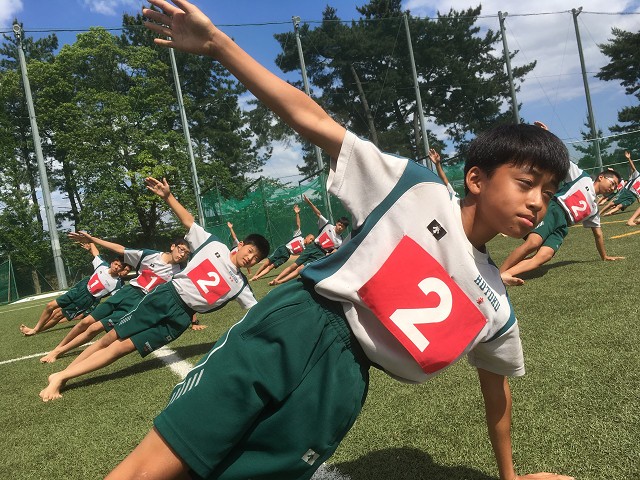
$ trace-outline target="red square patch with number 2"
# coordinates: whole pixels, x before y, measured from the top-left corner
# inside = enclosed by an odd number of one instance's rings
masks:
[[[564,199],[565,205],[568,207],[574,222],[577,223],[581,221],[588,216],[591,212],[591,208],[590,208],[585,196],[582,191],[578,190],[570,196]]]
[[[227,283],[209,259],[206,259],[186,274],[194,284],[202,296],[207,302],[210,305],[214,304],[217,300],[226,294],[231,290]]]
[[[411,238],[404,236],[383,265],[358,291],[361,298],[376,316],[412,356],[424,372],[431,374],[443,369],[457,359],[478,334],[486,324],[486,319],[436,260]]]

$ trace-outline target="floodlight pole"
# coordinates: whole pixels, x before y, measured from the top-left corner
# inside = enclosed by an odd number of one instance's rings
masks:
[[[508,15],[508,12],[504,12],[499,11],[498,13],[503,45],[503,52],[508,76],[512,100],[512,108],[515,124],[519,124],[520,120],[516,95],[516,90],[514,85],[510,59],[510,54],[507,42],[505,23],[505,19]]]
[[[301,42],[299,31],[299,25],[301,20],[299,16],[292,16],[292,19],[297,46],[299,56],[299,60],[302,74],[303,84],[305,93],[310,97],[310,90],[309,85]],[[321,173],[323,180],[324,176],[324,167],[321,149],[316,145],[314,145],[318,169]],[[329,215],[329,219],[333,221],[332,211],[326,188],[322,188],[323,198]]]
[[[62,257],[56,222],[52,204],[46,168],[44,163],[39,134],[27,70],[22,41],[22,29],[20,25],[16,23],[13,26],[13,31],[18,42],[18,53],[23,83],[31,127],[34,146],[38,167],[45,212],[49,231],[54,262],[58,283],[60,289],[67,289],[68,285],[64,269],[64,265]]]
[[[425,156],[422,163],[425,167],[429,158],[429,145],[426,128],[425,120],[422,103],[414,57],[408,19],[408,15],[404,12],[403,16],[407,40],[413,79],[416,99],[416,104],[419,117],[423,142]],[[432,162],[429,159],[429,167],[433,170]]]
[[[589,122],[591,133],[595,148],[596,160],[596,164],[598,171],[602,171],[602,161],[599,140],[592,107],[590,93],[583,52],[580,34],[577,19],[578,15],[582,12],[583,7],[579,7],[578,9],[572,9],[573,18],[581,67],[587,106],[588,112]]]
[[[193,152],[188,123],[184,106],[182,94],[175,56],[174,49],[170,47],[169,52],[177,98],[186,145],[190,161],[193,186],[199,218],[200,225],[204,228],[206,223],[202,205],[199,182],[196,165]]]

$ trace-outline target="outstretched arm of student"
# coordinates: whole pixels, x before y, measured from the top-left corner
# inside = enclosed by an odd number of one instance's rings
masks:
[[[152,177],[146,177],[145,182],[148,189],[163,199],[169,206],[184,226],[188,229],[190,229],[194,222],[194,218],[192,214],[184,208],[172,194],[167,180],[163,178],[162,182]]]
[[[296,221],[296,230],[300,230],[301,228],[300,213],[300,209],[298,205],[296,203],[293,208],[295,213]]]
[[[631,168],[631,172],[636,171],[636,168],[633,161],[632,161],[630,152],[626,151],[624,152],[625,156],[629,163]]]
[[[322,214],[320,210],[315,206],[307,196],[303,194],[303,200],[309,205],[316,216],[320,217]]]
[[[513,465],[511,438],[511,414],[512,404],[510,388],[506,377],[481,369],[477,369],[485,407],[485,412],[489,435],[496,459],[501,480],[574,480],[571,477],[544,472],[525,475],[517,475]]]
[[[607,255],[607,254],[604,242],[604,238],[601,227],[592,227],[592,231],[595,239],[596,247],[603,261],[612,261],[624,259],[626,257],[618,256],[611,256]]]
[[[69,238],[76,242],[81,243],[93,243],[97,244],[114,252],[120,255],[124,254],[125,246],[112,242],[107,241],[91,235],[84,231],[79,231],[77,232],[70,232],[68,235]]]
[[[177,455],[154,428],[153,428],[133,451],[107,476],[105,480],[178,480],[186,480],[190,478],[188,474],[189,468]]]
[[[239,243],[239,241],[235,232],[233,228],[233,224],[232,223],[228,221],[227,224],[228,228],[229,228],[232,239],[235,245]]]
[[[442,166],[441,162],[441,158],[439,154],[435,149],[431,148],[429,151],[429,157],[435,166],[436,167],[436,171],[439,177],[445,185],[449,184],[448,180]]]
[[[80,246],[91,253],[93,257],[95,257],[99,256],[99,251],[96,246],[93,242],[88,242],[90,243],[81,243]]]
[[[146,27],[165,38],[157,38],[153,41],[158,45],[196,54],[210,56],[219,62],[262,102],[305,139],[318,146],[333,158],[337,158],[346,130],[331,118],[319,105],[303,92],[275,75],[261,65],[214,25],[197,7],[184,0],[174,0],[175,6],[163,0],[150,0],[151,4],[159,8],[162,12],[155,11],[147,8],[143,9],[143,15],[154,22],[145,22]]]

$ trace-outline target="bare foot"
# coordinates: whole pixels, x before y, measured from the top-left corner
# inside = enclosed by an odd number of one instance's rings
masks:
[[[62,397],[60,390],[64,385],[65,382],[62,380],[60,372],[52,374],[48,377],[49,385],[39,393],[40,398],[45,402],[51,401]]]
[[[271,281],[267,284],[271,286],[277,285],[277,281],[275,279]]]
[[[636,223],[631,221],[627,221],[626,224],[628,226],[634,226],[638,225]]]
[[[515,277],[505,272],[501,273],[501,277],[504,284],[508,286],[519,286],[524,285],[525,281],[519,278]]]
[[[34,329],[30,328],[23,324],[19,326],[21,333],[25,336],[31,336],[37,334],[35,333],[39,333]]]
[[[40,358],[40,362],[43,363],[52,363],[56,361],[58,356],[55,350],[50,352],[46,355]]]

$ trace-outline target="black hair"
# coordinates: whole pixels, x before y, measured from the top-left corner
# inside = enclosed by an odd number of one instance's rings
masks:
[[[621,182],[622,178],[622,177],[619,172],[613,169],[609,168],[607,168],[598,174],[599,177],[601,175],[608,178],[616,177],[616,187]]]
[[[567,148],[559,138],[544,128],[528,124],[510,124],[495,127],[479,135],[471,142],[468,157],[464,169],[465,178],[468,171],[474,166],[479,168],[490,177],[498,167],[505,164],[518,167],[524,165],[529,164],[552,174],[558,184],[566,177],[569,167],[569,156]],[[465,182],[465,191],[468,192],[468,188]]]
[[[174,245],[177,246],[182,245],[186,247],[190,250],[191,250],[191,247],[189,243],[183,237],[179,237],[172,241],[170,245]]]
[[[338,219],[336,223],[340,223],[344,225],[345,228],[349,226],[349,222],[348,218],[343,216]]]
[[[268,241],[265,237],[257,233],[253,233],[246,236],[242,241],[243,244],[249,244],[254,245],[257,249],[260,255],[260,259],[264,259],[269,255],[270,249],[270,245]]]

